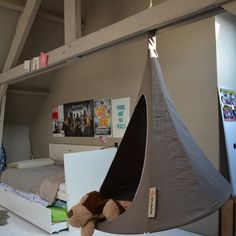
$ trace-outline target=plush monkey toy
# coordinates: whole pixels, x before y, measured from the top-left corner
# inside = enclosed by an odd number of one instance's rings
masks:
[[[113,220],[125,211],[132,203],[128,201],[119,201],[104,197],[101,193],[94,191],[89,193],[82,197],[79,203],[72,207],[68,213],[68,223],[74,227],[81,227],[81,236],[91,236],[95,229],[95,223],[103,221],[108,220]]]

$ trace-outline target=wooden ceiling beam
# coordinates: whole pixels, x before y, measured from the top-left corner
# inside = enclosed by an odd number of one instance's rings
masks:
[[[149,31],[155,29],[159,30],[184,21],[189,22],[190,17],[192,21],[195,17],[199,17],[199,13],[203,13],[207,14],[208,10],[217,9],[223,4],[231,0],[223,0],[166,0],[159,4],[150,8],[148,8],[141,12],[109,26],[99,30],[99,31],[92,33],[74,41],[67,45],[62,46],[49,52],[48,53],[48,67],[37,70],[29,73],[25,72],[23,64],[5,72],[0,74],[0,83],[14,83],[24,79],[33,77],[40,74],[45,73],[56,68],[63,66],[73,60],[75,60],[90,53],[109,47],[144,34]]]
[[[72,42],[81,37],[81,0],[64,0],[64,34],[65,44],[68,44]]]
[[[3,71],[9,70],[12,67],[16,66],[18,60],[22,51],[24,45],[29,33],[35,17],[36,15],[41,2],[41,0],[28,0],[26,3],[25,7],[18,21],[15,34],[13,40],[12,44],[10,49],[5,63],[3,69]]]
[[[49,92],[33,91],[32,89],[31,91],[19,89],[8,89],[7,92],[8,93],[23,95],[38,96],[40,96],[44,97],[49,95]]]

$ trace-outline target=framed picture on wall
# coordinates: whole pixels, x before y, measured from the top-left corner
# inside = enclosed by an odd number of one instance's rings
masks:
[[[225,140],[226,149],[227,155],[229,172],[230,178],[230,182],[232,186],[232,196],[235,197],[236,195],[236,160],[235,156],[236,152],[236,90],[235,90],[228,88],[219,88],[219,98],[221,110],[221,115],[223,124]]]
[[[236,91],[230,90],[232,89],[219,88],[219,94],[220,102],[222,110],[223,117],[224,121],[229,122],[236,122]]]
[[[112,115],[113,133],[113,137],[118,138],[122,138],[128,125],[130,117],[130,99],[128,96],[127,98],[113,99],[112,102]]]
[[[53,133],[53,137],[63,137],[65,136],[64,129],[64,109],[63,105],[57,105],[52,108],[52,117]]]
[[[83,101],[65,104],[64,105],[64,124],[65,136],[74,137],[94,137],[94,101],[92,100],[86,100],[88,101]]]
[[[112,110],[111,103],[111,99],[109,98],[105,98],[103,99],[99,99],[94,101],[94,121],[95,133],[95,137],[104,136],[106,136],[111,137],[112,133],[112,119],[111,108]]]

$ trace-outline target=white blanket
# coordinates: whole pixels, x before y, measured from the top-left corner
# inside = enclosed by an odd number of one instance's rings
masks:
[[[15,168],[22,169],[36,167],[51,165],[53,165],[55,161],[53,159],[49,158],[40,158],[42,159],[25,160],[20,161],[8,164],[8,168]]]

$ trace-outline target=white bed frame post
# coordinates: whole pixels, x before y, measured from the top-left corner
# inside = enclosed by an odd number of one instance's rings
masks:
[[[3,68],[3,72],[10,70],[12,67],[16,66],[21,53],[23,49],[25,43],[28,36],[36,15],[41,2],[41,0],[27,0],[25,7],[22,13],[19,18],[15,33],[9,52]],[[1,85],[0,92],[0,146],[2,143],[3,130],[4,122],[5,111],[6,97],[6,92],[8,87],[8,83],[6,82]]]

